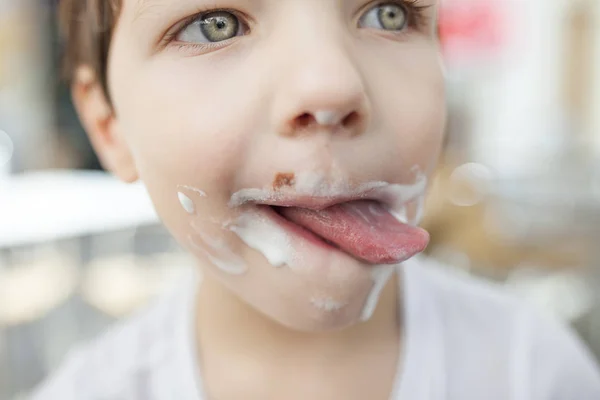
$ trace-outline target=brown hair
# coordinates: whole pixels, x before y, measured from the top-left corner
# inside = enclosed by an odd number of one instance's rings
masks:
[[[71,84],[77,67],[86,65],[92,68],[107,97],[110,98],[107,83],[107,68],[109,51],[113,30],[116,24],[121,5],[121,0],[59,0],[59,18],[61,33],[65,42],[65,52],[63,62],[64,77]]]

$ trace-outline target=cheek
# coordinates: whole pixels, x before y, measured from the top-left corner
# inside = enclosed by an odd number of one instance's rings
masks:
[[[190,225],[190,220],[202,227],[200,231],[214,238],[226,236],[220,223],[215,224],[212,220],[225,220],[230,191],[243,161],[252,127],[238,111],[235,103],[244,100],[234,97],[229,88],[217,85],[214,79],[206,79],[211,74],[203,74],[191,68],[174,71],[178,66],[156,67],[128,78],[127,90],[121,89],[114,97],[118,100],[119,124],[133,152],[139,173],[163,222],[182,244],[189,244],[189,235],[198,234]],[[197,216],[210,216],[211,220],[194,219],[186,212],[177,194],[182,192],[191,199]],[[189,190],[190,186],[203,191],[206,197]],[[216,93],[220,95],[209,96],[205,93]],[[189,187],[182,191],[181,186]],[[162,71],[169,71],[168,76]]]
[[[380,114],[379,119],[386,126],[381,129],[389,137],[390,145],[387,150],[390,164],[396,164],[400,170],[409,171],[417,166],[421,172],[428,172],[437,161],[443,139],[446,117],[445,83],[440,62],[436,52],[432,50],[423,50],[411,52],[410,59],[406,59],[406,55],[387,65],[397,65],[395,69],[386,68],[379,76],[388,78],[379,80],[379,89],[382,94],[376,107]]]
[[[179,62],[172,65],[155,65],[138,74],[128,86],[128,90],[119,97],[119,112],[127,118],[120,122],[131,144],[143,180],[150,184],[157,179],[198,186],[208,192],[213,187],[224,186],[231,182],[240,166],[244,150],[250,137],[248,124],[244,124],[245,118],[237,111],[246,101],[230,83],[222,84],[220,79],[216,79],[213,71],[204,71],[189,64]]]

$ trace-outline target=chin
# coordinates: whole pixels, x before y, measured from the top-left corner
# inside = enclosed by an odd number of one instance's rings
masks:
[[[341,331],[361,323],[360,315],[349,315],[349,313],[345,313],[325,311],[313,311],[301,316],[285,316],[274,320],[287,328],[295,331],[307,333],[324,333]]]
[[[299,296],[295,299],[280,299],[257,309],[272,320],[289,329],[296,331],[310,333],[323,333],[340,331],[365,321],[364,314],[365,305],[369,294],[369,290],[362,290],[360,294],[356,294],[347,301],[334,301],[331,297],[325,296],[317,297]]]

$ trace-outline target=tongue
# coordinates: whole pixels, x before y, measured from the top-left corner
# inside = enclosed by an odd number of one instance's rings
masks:
[[[336,245],[343,250],[357,258],[373,264],[393,264],[402,262],[423,251],[429,242],[429,235],[425,230],[405,224],[400,222],[379,203],[371,201],[354,201],[337,205],[318,211],[294,207],[286,207],[279,210],[284,217]]]

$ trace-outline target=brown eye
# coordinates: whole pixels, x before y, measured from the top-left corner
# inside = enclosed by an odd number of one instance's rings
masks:
[[[225,11],[217,11],[201,15],[201,16],[182,30],[176,39],[181,42],[196,43],[219,42],[227,40],[242,34],[241,24],[239,19],[232,13]]]
[[[376,6],[370,9],[360,18],[359,23],[360,27],[385,30],[390,31],[401,31],[407,27],[408,23],[408,14],[405,8],[398,4],[394,3],[384,3]]]

